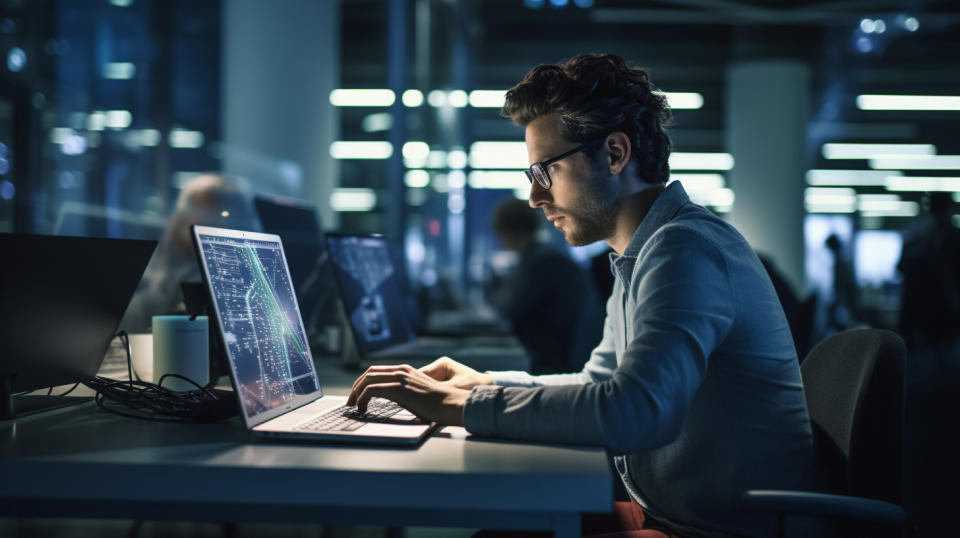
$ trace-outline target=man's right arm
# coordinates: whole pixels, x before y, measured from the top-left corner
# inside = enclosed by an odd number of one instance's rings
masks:
[[[540,386],[581,385],[609,380],[617,366],[614,338],[613,320],[618,318],[610,314],[618,307],[618,302],[615,297],[622,297],[622,291],[616,287],[607,302],[607,313],[604,323],[603,337],[599,344],[594,348],[589,359],[580,372],[565,374],[532,375],[524,371],[489,371],[485,372],[491,384],[503,386],[534,387]]]

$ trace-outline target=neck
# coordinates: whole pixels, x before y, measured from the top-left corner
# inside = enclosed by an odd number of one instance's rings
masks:
[[[657,185],[628,195],[617,201],[616,208],[617,215],[614,235],[606,241],[619,255],[623,255],[637,228],[648,213],[654,202],[665,189],[665,185]]]

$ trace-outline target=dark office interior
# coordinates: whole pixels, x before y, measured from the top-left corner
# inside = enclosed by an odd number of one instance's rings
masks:
[[[960,410],[960,4],[949,0],[0,0],[0,536],[378,537],[595,535],[587,515],[629,505],[650,518],[636,533],[609,536],[953,536]],[[638,272],[674,265],[597,234],[590,241],[570,241],[573,214],[555,219],[551,209],[570,186],[554,167],[534,168],[564,151],[560,164],[608,151],[616,129],[603,131],[599,150],[585,139],[566,139],[562,149],[540,154],[533,123],[511,122],[508,92],[539,64],[560,64],[583,53],[611,53],[649,72],[649,94],[669,105],[669,179],[631,199],[650,200],[626,240],[664,213],[671,195],[750,250],[719,249],[729,289],[715,283],[698,249],[677,254],[676,286],[687,288],[688,305],[712,305],[700,290],[728,290],[734,329],[712,340],[696,332],[716,322],[712,312],[676,304],[686,319],[634,317],[662,300],[652,280],[631,282],[621,263],[636,258]],[[789,372],[767,383],[794,392],[816,475],[804,488],[780,487],[774,479],[752,483],[723,454],[752,454],[734,432],[688,433],[704,426],[698,405],[747,390],[716,363],[762,362],[772,352]],[[550,415],[555,430],[597,431],[596,436],[549,433],[538,426],[527,436],[514,428],[530,405],[552,406],[571,387],[540,375],[582,373],[568,385],[632,384],[644,397],[614,399],[656,409],[616,414],[618,427],[647,431],[623,419],[676,411],[676,432],[653,446],[634,440],[620,447],[608,407],[594,409],[599,426],[577,423],[582,414]],[[327,398],[354,397],[390,370],[400,389],[452,387],[436,416],[407,400],[353,412],[388,432],[303,438],[276,429],[276,422]],[[713,501],[717,512],[745,514],[763,524],[739,527],[659,483],[645,491],[637,472],[676,484],[679,490],[698,483],[690,468],[667,458],[688,449],[705,484],[726,483]],[[697,371],[688,399],[679,404],[648,387]],[[459,385],[431,361],[447,355],[486,381]],[[670,342],[704,354],[696,369],[635,365],[679,359]],[[759,393],[742,397],[770,408],[785,405]],[[595,392],[570,397],[571,406],[605,397]],[[451,422],[446,407],[454,394],[463,398]],[[498,401],[478,420],[482,397]],[[768,301],[743,287],[759,282]],[[643,339],[643,331],[684,337]],[[742,426],[773,432],[780,423]]]

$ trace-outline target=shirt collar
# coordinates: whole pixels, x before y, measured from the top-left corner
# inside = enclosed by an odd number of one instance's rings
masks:
[[[658,196],[634,233],[623,255],[635,258],[649,238],[661,227],[674,218],[680,207],[689,202],[689,198],[680,182],[675,181],[666,186],[665,190]]]

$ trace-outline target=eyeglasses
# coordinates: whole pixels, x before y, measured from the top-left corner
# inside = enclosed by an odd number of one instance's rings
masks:
[[[549,190],[552,185],[552,181],[547,171],[547,167],[552,164],[589,148],[605,140],[607,136],[603,136],[581,145],[562,154],[546,160],[535,163],[525,170],[526,175],[531,184],[535,181],[545,190]]]

